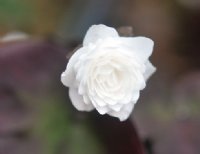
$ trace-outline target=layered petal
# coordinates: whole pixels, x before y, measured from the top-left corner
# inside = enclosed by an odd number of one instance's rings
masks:
[[[91,103],[89,104],[84,103],[83,98],[82,96],[78,94],[78,90],[74,88],[69,88],[69,96],[72,102],[72,103],[77,110],[82,111],[90,111],[94,109],[93,105]]]
[[[61,75],[61,81],[65,86],[69,87],[73,86],[72,85],[75,81],[76,75],[74,71],[74,67],[77,62],[79,58],[83,53],[83,51],[84,53],[87,49],[83,47],[79,49],[73,54],[68,62],[66,69]]]
[[[91,26],[87,32],[83,41],[83,45],[86,46],[84,45],[89,45],[91,43],[95,43],[97,40],[102,39],[108,38],[111,37],[119,37],[118,33],[114,28],[108,27],[104,25],[100,24],[101,25],[95,25]]]
[[[143,75],[144,75],[145,80],[148,80],[151,75],[156,71],[156,69],[149,60],[145,63],[146,69]]]
[[[135,104],[134,102],[130,102],[129,104],[124,105],[122,109],[121,110],[116,112],[116,111],[113,110],[107,113],[110,114],[108,115],[119,118],[120,121],[125,121],[130,115],[132,111]]]
[[[138,58],[143,62],[147,61],[147,60],[150,56],[152,54],[154,43],[151,39],[144,37],[120,37],[120,40],[122,44],[122,46],[126,47],[134,53],[137,57]]]

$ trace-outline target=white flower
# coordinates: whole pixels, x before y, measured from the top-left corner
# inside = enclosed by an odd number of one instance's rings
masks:
[[[104,25],[92,25],[87,32],[83,42],[83,46],[74,53],[68,63],[66,70],[62,73],[61,78],[62,83],[69,88],[69,95],[74,107],[81,111],[90,111],[95,108],[101,114],[107,114],[111,116],[119,118],[122,121],[126,120],[129,116],[140,95],[140,90],[144,89],[146,85],[146,81],[152,74],[155,70],[155,68],[148,59],[152,53],[153,47],[153,42],[151,39],[143,37],[120,37],[115,29]]]

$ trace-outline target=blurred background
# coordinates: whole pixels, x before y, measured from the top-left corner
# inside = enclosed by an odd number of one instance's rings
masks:
[[[0,0],[0,126],[0,154],[130,154],[200,154],[200,149],[200,34],[200,0],[194,0],[72,0]],[[98,115],[95,111],[91,113],[80,112],[76,111],[69,101],[67,89],[60,82],[60,74],[66,67],[67,59],[75,47],[80,44],[86,31],[91,25],[102,23],[113,27],[132,26],[134,35],[150,37],[154,40],[155,46],[151,61],[157,67],[157,71],[148,82],[146,89],[142,91],[141,97],[134,110],[130,119],[125,122],[121,123],[116,119],[111,117]]]

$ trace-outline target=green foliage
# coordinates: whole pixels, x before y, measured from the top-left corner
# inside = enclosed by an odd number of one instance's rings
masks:
[[[40,106],[39,122],[37,123],[36,130],[36,135],[40,136],[43,140],[44,144],[44,154],[57,154],[61,153],[80,154],[102,154],[102,148],[98,140],[93,132],[90,128],[89,124],[90,123],[85,120],[81,121],[72,121],[69,114],[70,110],[67,108],[67,104],[65,104],[64,100],[60,99],[60,97],[52,97],[48,98],[44,98],[46,99],[40,102],[44,105]]]
[[[19,26],[25,23],[26,22],[30,21],[31,17],[31,9],[32,11],[31,5],[28,4],[27,1],[19,0],[0,0],[0,24],[11,26]]]
[[[40,102],[44,104],[40,106],[40,112],[41,112],[38,117],[39,118],[39,122],[37,123],[36,130],[39,136],[43,138],[44,144],[45,153],[48,154],[57,154],[60,149],[60,147],[62,144],[61,142],[68,138],[70,130],[69,121],[68,116],[66,111],[67,111],[66,105],[65,105],[61,103],[59,98],[57,99],[50,98],[42,102]]]
[[[69,147],[70,147],[68,152],[71,154],[101,154],[105,153],[103,148],[99,141],[97,139],[95,135],[89,126],[89,124],[84,123],[80,123],[78,124],[72,125],[71,128],[70,138]]]

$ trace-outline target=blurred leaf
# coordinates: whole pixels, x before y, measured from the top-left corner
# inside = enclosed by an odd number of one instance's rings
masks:
[[[80,123],[72,126],[72,131],[71,131],[69,147],[70,147],[69,152],[71,154],[104,154],[105,152],[103,148],[98,139],[91,128],[90,129],[89,124],[85,123]]]
[[[40,119],[39,120],[38,126],[36,126],[36,130],[43,139],[44,139],[45,151],[46,154],[57,154],[62,143],[69,135],[69,118],[67,113],[67,109],[65,104],[62,104],[63,101],[57,97],[52,97],[50,98],[46,98],[45,101],[41,102],[42,104],[40,107],[41,112],[39,116]]]
[[[0,0],[0,22],[4,24],[5,25],[9,25],[9,26],[13,24],[16,26],[18,26],[25,22],[26,22],[30,21],[31,17],[31,5],[29,5],[23,1],[21,0]]]
[[[103,149],[97,138],[95,134],[90,127],[90,125],[87,121],[86,119],[81,121],[72,121],[72,119],[70,119],[70,115],[69,112],[72,112],[67,107],[66,100],[62,100],[61,97],[51,96],[48,99],[47,96],[44,100],[40,100],[41,104],[40,109],[41,113],[39,115],[39,121],[37,124],[36,128],[36,132],[39,136],[43,138],[45,148],[44,149],[44,153],[47,154],[57,154],[61,153],[80,154],[102,154]]]

